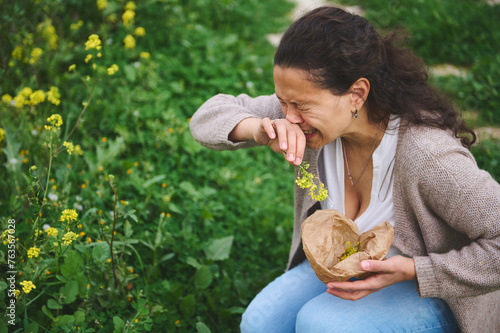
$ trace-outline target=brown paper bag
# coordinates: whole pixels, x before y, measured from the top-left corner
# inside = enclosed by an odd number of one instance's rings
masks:
[[[302,225],[302,239],[304,252],[317,276],[325,284],[332,281],[345,281],[352,277],[359,278],[365,278],[369,276],[370,272],[364,272],[360,267],[360,262],[367,259],[380,260],[384,259],[392,243],[394,233],[393,228],[389,222],[382,223],[360,235],[356,224],[337,210],[318,210],[306,219]],[[345,252],[347,242],[354,246],[359,241],[359,251],[340,261],[341,257]]]

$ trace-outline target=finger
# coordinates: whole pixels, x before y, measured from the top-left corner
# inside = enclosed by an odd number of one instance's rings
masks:
[[[297,137],[296,133],[293,128],[292,128],[287,131],[287,136],[288,146],[286,158],[289,163],[293,163],[295,162],[296,150],[296,145]]]
[[[327,285],[328,288],[333,289],[339,289],[347,291],[355,291],[378,288],[378,286],[374,285],[372,279],[367,278],[369,279],[353,281],[337,282],[329,282]]]
[[[372,272],[392,272],[392,265],[386,261],[370,260],[362,260],[360,264],[361,269],[365,271]]]
[[[351,300],[353,301],[358,300],[372,293],[374,292],[370,290],[357,291],[351,292],[343,290],[335,289],[329,289],[328,288],[327,293],[345,300]]]
[[[276,134],[275,129],[273,125],[273,121],[266,117],[267,118],[263,118],[261,124],[270,139],[274,139],[276,138]]]
[[[285,152],[288,148],[287,135],[287,129],[285,124],[283,122],[287,120],[282,121],[278,120],[274,122],[274,127],[276,130],[280,149]]]
[[[302,163],[304,153],[306,144],[306,141],[305,136],[301,130],[297,137],[295,162],[293,163],[298,166],[299,165]]]

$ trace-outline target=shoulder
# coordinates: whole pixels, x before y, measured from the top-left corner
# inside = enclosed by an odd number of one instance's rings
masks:
[[[467,148],[463,147],[459,139],[455,137],[451,131],[427,126],[408,126],[400,130],[397,148],[397,158],[400,164],[419,169],[427,167],[434,164],[439,164],[443,167],[447,167],[459,164],[463,165],[466,161],[472,164],[469,166],[477,167],[474,157]]]
[[[410,126],[401,130],[396,153],[395,170],[399,184],[404,188],[424,195],[428,198],[436,198],[436,196],[443,196],[450,197],[451,192],[457,195],[465,190],[478,188],[478,182],[482,182],[491,177],[487,172],[479,169],[473,156],[469,150],[461,145],[460,141],[450,131],[424,126]]]

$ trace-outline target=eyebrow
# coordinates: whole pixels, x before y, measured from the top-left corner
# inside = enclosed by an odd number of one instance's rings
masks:
[[[313,103],[309,102],[301,102],[293,100],[291,100],[290,103],[296,106],[305,107],[307,107],[313,105]],[[284,102],[284,100],[280,97],[277,95],[276,94],[277,98],[281,101]]]

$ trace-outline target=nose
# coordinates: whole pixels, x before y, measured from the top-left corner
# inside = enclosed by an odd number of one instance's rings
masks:
[[[300,113],[294,106],[289,106],[286,114],[286,118],[290,123],[295,124],[299,124],[303,122],[303,119]]]

